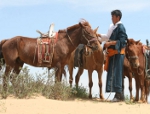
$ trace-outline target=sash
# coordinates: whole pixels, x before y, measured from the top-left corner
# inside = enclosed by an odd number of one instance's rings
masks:
[[[104,70],[107,71],[108,71],[109,59],[110,57],[116,54],[118,54],[118,51],[113,49],[109,49],[107,50],[108,54],[107,53],[106,58],[104,66]],[[125,48],[122,48],[120,54],[125,54]]]

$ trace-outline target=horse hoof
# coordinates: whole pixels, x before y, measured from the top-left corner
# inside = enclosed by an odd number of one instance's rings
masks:
[[[89,99],[92,99],[92,95],[89,95]]]
[[[144,100],[139,100],[138,103],[146,103],[146,101]]]
[[[143,101],[141,100],[139,100],[138,103],[143,103]]]
[[[102,96],[99,97],[101,98],[99,99],[104,100],[104,97]]]

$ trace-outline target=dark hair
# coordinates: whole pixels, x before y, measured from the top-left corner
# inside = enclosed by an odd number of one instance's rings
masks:
[[[121,20],[122,16],[122,14],[120,10],[113,10],[111,13],[111,15],[114,15],[118,17],[119,16]]]

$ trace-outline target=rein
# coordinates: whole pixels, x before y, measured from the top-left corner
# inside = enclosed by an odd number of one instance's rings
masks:
[[[84,39],[88,42],[87,45],[88,47],[92,47],[90,44],[90,42],[95,41],[98,39],[96,38],[90,34],[84,29],[82,29],[82,35]],[[93,38],[93,39],[90,40],[86,38],[85,34],[83,33],[85,33],[89,36]]]
[[[68,33],[67,29],[66,28],[66,33],[72,45],[74,46],[74,45]]]

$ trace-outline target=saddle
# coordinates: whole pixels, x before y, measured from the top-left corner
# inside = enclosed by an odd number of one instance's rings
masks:
[[[83,50],[85,45],[83,44],[79,44],[75,51],[74,62],[74,67],[83,67]]]
[[[74,58],[74,67],[83,67],[83,66],[86,61],[87,60],[83,58],[83,54],[85,56],[92,56],[90,55],[94,52],[92,50],[92,52],[88,50],[88,47],[87,46],[83,44],[79,44],[75,51]],[[83,61],[84,61],[84,62],[83,63]]]
[[[46,63],[50,63],[50,65],[51,65],[53,57],[54,51],[54,47],[57,41],[58,36],[58,32],[53,32],[54,24],[52,24],[51,23],[49,32],[45,33],[43,33],[38,30],[36,31],[41,35],[37,40],[37,51],[38,49],[37,54],[38,62],[39,64]]]

